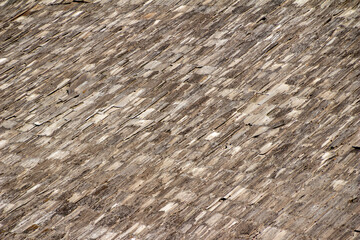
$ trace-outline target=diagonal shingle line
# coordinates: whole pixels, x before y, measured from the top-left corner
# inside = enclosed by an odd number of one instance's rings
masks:
[[[0,164],[6,168],[2,178],[9,182],[2,190],[16,203],[28,195],[19,176],[41,176],[40,170],[49,173],[54,169],[68,181],[72,181],[76,161],[80,162],[76,169],[91,169],[81,181],[68,182],[71,190],[58,178],[43,177],[51,186],[42,186],[37,196],[29,194],[29,202],[13,210],[8,203],[5,219],[11,222],[0,222],[5,229],[5,239],[12,239],[14,230],[26,237],[45,238],[59,232],[63,224],[69,226],[66,237],[72,238],[116,236],[144,238],[154,236],[161,238],[179,236],[187,238],[208,239],[218,237],[228,239],[239,237],[238,232],[245,231],[247,237],[291,239],[300,234],[305,237],[346,239],[354,233],[356,218],[346,215],[351,211],[356,214],[356,208],[348,204],[341,210],[337,209],[354,191],[354,180],[347,167],[355,168],[356,149],[349,153],[349,146],[356,138],[356,87],[356,63],[349,65],[356,55],[338,56],[343,42],[350,52],[355,50],[357,38],[351,35],[356,23],[347,21],[346,14],[357,16],[358,12],[341,11],[342,18],[332,17],[344,26],[345,34],[341,35],[335,31],[328,35],[337,25],[322,26],[333,6],[319,11],[307,12],[312,3],[308,2],[300,8],[291,1],[282,1],[278,4],[250,6],[236,17],[237,24],[231,24],[234,14],[229,6],[238,7],[242,2],[230,1],[207,7],[196,6],[191,2],[173,2],[168,6],[148,2],[132,7],[131,13],[121,6],[112,7],[113,2],[104,3],[96,2],[96,12],[92,4],[45,8],[50,17],[55,10],[71,17],[76,11],[87,9],[93,26],[91,37],[83,41],[77,41],[86,31],[80,20],[85,14],[79,15],[68,23],[65,16],[60,20],[65,33],[59,35],[59,42],[32,49],[19,30],[14,39],[7,42],[4,72],[0,74],[11,85],[0,83],[4,93],[6,112],[1,113],[0,148],[4,152]],[[115,202],[137,210],[126,218],[128,223],[117,223],[111,226],[94,223],[99,216],[110,217],[113,211],[109,206]],[[59,188],[59,193],[54,195],[52,212],[55,220],[38,224],[29,221],[48,205],[39,202],[47,195],[49,188]],[[76,98],[62,98],[61,94],[65,89],[49,88],[49,83],[58,86],[58,78],[72,78],[74,87],[83,90],[82,81],[90,81],[85,94],[80,93]],[[57,209],[66,208],[69,197],[57,198],[66,191],[94,202],[98,205],[74,203],[79,208],[66,216],[56,215]],[[112,33],[107,24],[126,14],[131,23],[121,36]],[[25,171],[19,166],[33,156],[56,156],[62,152],[67,155],[62,159],[39,161],[38,165]],[[101,188],[107,175],[107,184],[118,186],[117,191],[94,196],[79,189]],[[18,131],[28,114],[38,115],[26,121],[49,120],[30,131]],[[218,205],[218,199],[237,185],[247,190],[237,199],[225,199]],[[277,30],[281,34],[293,27],[291,39],[286,34],[273,41],[268,39],[279,22],[284,25]],[[56,48],[61,43],[63,52],[75,44],[74,53],[46,55],[49,47]],[[70,120],[51,136],[41,136],[41,133],[51,133],[51,127],[63,118]],[[338,146],[328,153],[328,145],[320,146],[329,134]],[[23,16],[13,20],[36,38]],[[127,102],[122,101],[135,89],[142,89],[146,92]],[[159,19],[158,26],[171,26],[182,21],[183,25],[157,31],[154,22]],[[195,221],[201,212],[215,200],[216,207]],[[33,68],[22,70],[19,66],[27,61],[35,61]],[[116,60],[112,59],[121,48],[132,49]],[[164,65],[158,69],[145,67],[152,60]],[[82,80],[83,73],[91,76],[100,72],[102,77]],[[312,204],[320,206],[318,215],[307,209]],[[231,28],[239,25],[246,25],[245,30],[234,33]],[[149,197],[154,200],[151,211],[144,206]],[[186,14],[186,10],[193,12],[180,21],[171,18]],[[193,74],[204,74],[208,70],[210,76],[190,79]],[[154,35],[174,35],[164,42]],[[230,220],[239,222],[228,230],[225,222]],[[151,20],[144,22],[139,18],[153,11],[157,14],[147,15]],[[315,34],[323,34],[314,39],[305,35],[310,30]],[[21,61],[8,66],[13,56],[20,57]],[[58,98],[65,99],[59,106],[50,106]],[[262,200],[267,196],[277,196],[283,200]],[[254,44],[235,45],[237,41],[253,41]],[[122,198],[120,191],[130,195],[129,202]],[[153,191],[152,184],[156,179],[162,182]],[[22,46],[33,52],[16,53]],[[26,136],[39,134],[30,144]],[[41,71],[26,80],[27,75],[35,72],[37,67]],[[240,227],[244,223],[252,223],[248,230]],[[166,9],[176,9],[181,4],[188,4],[175,12]],[[8,186],[19,191],[18,199]],[[174,59],[176,65],[168,67],[169,59]],[[195,196],[193,200],[179,198],[179,196]],[[132,172],[135,165],[142,179]],[[260,129],[261,134],[256,139],[252,135]],[[41,231],[50,226],[54,229],[47,233]],[[241,39],[235,36],[247,33],[251,34]],[[78,74],[58,73],[62,71],[76,72],[80,70]],[[232,61],[241,57],[239,61],[230,68]],[[40,180],[35,180],[29,183],[30,188]],[[299,25],[307,19],[311,25]],[[334,220],[342,212],[344,219]],[[175,36],[181,29],[185,36]],[[24,211],[24,215],[17,218],[18,211]],[[81,221],[90,227],[79,227]],[[264,11],[268,5],[271,10],[270,14]],[[76,184],[89,184],[77,189]],[[115,40],[130,39],[117,44]],[[190,27],[198,22],[197,30]],[[110,14],[116,10],[123,15]],[[214,33],[209,26],[218,27]],[[287,76],[304,75],[293,79]],[[26,101],[27,96],[37,101]],[[153,171],[143,174],[148,167]],[[87,213],[96,219],[86,218]],[[37,145],[32,152],[27,149]],[[327,227],[327,232],[317,231]],[[301,217],[308,219],[301,224]],[[15,220],[23,225],[10,223]],[[41,145],[48,140],[49,146]],[[74,30],[75,25],[83,30]],[[19,77],[18,83],[11,81]],[[26,213],[31,204],[33,209]],[[71,112],[64,112],[68,106]],[[37,59],[29,54],[42,57]]]

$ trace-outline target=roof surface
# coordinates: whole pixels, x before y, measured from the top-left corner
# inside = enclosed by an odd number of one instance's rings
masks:
[[[360,239],[360,1],[273,0],[214,1],[210,0],[131,0],[77,1],[65,0],[21,1],[9,0],[0,2],[0,239],[342,239]]]

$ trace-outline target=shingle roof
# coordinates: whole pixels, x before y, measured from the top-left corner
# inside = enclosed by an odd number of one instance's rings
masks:
[[[21,1],[7,0],[0,4],[0,239],[356,239],[360,237],[360,1],[269,0],[222,0],[165,0],[98,0],[78,1],[64,0]]]

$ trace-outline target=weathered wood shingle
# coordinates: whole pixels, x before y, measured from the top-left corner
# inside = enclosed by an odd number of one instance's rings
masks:
[[[193,0],[182,1],[106,0],[71,1],[65,0],[19,1],[6,0],[0,3],[0,181],[0,239],[302,239],[358,239],[360,230],[360,164],[360,6],[358,1],[281,0],[277,1],[229,1]]]

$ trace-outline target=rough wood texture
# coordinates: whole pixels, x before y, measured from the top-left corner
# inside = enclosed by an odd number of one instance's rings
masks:
[[[222,0],[165,0],[72,1],[68,0],[18,1],[0,1],[0,215],[0,239],[286,239],[360,239],[360,1],[316,0]]]

